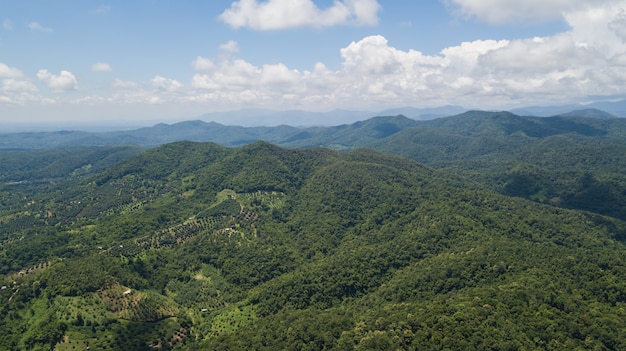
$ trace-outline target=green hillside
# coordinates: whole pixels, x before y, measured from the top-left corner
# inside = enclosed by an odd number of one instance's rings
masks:
[[[487,188],[497,192],[563,208],[579,209],[626,220],[626,140],[626,119],[615,117],[601,110],[589,108],[549,117],[522,116],[507,112],[468,111],[459,115],[425,121],[416,121],[400,115],[374,117],[364,121],[331,127],[298,128],[289,126],[263,127],[227,126],[212,122],[194,121],[181,122],[170,125],[162,124],[130,131],[99,133],[72,132],[18,133],[0,135],[0,161],[8,166],[0,170],[0,179],[19,181],[33,177],[48,178],[70,173],[82,175],[102,171],[106,167],[94,168],[95,163],[82,161],[97,156],[98,150],[113,149],[104,145],[134,144],[151,147],[182,140],[193,141],[210,141],[226,146],[242,146],[261,140],[291,148],[323,147],[344,152],[363,147],[411,159],[482,184]],[[94,155],[78,155],[71,159],[62,155],[69,150],[79,150],[90,144]],[[119,152],[114,159],[120,160],[133,154]],[[30,150],[41,149],[47,152],[32,151],[8,152],[3,150]],[[112,164],[104,159],[99,165]],[[62,145],[65,149],[53,149]]]
[[[141,152],[146,148],[131,145],[120,145],[108,147],[57,148],[40,150],[0,151],[0,182],[30,182],[69,177],[75,177],[98,173],[124,160]]]
[[[179,142],[147,150],[94,175],[60,177],[53,186],[36,183],[3,184],[0,211],[0,269],[4,277],[0,294],[0,350],[372,350],[482,350],[581,349],[617,350],[626,348],[626,255],[626,223],[612,217],[555,207],[496,193],[480,185],[409,160],[363,149],[340,153],[323,148],[285,149],[261,141],[235,149],[208,143]]]
[[[483,184],[490,189],[504,194],[521,197],[543,203],[568,208],[582,209],[626,220],[626,119],[585,118],[562,116],[544,118],[519,116],[506,112],[489,112],[471,111],[457,116],[422,122],[416,127],[406,128],[391,136],[363,145],[387,153],[410,158],[446,172],[458,174]]]

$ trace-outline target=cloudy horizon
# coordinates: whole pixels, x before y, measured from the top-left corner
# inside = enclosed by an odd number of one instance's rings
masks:
[[[181,120],[211,112],[255,108],[321,111],[338,109],[371,110],[408,106],[420,108],[453,105],[483,109],[507,109],[529,105],[549,105],[626,99],[626,0],[536,0],[512,3],[494,0],[431,0],[413,4],[371,0],[318,1],[304,0],[257,0],[217,1],[206,4],[160,4],[145,0],[128,2],[113,1],[98,6],[70,1],[56,7],[43,1],[0,2],[4,17],[0,35],[0,123],[71,121]]]

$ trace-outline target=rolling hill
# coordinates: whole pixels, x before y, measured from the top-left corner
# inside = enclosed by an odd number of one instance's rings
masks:
[[[4,276],[0,293],[0,349],[62,350],[89,349],[115,350],[170,349],[187,350],[312,349],[344,350],[381,349],[454,349],[477,350],[526,349],[623,349],[626,345],[624,324],[626,296],[626,224],[618,219],[583,211],[560,208],[499,194],[479,184],[410,160],[360,148],[341,153],[324,148],[286,149],[262,141],[232,149],[212,143],[176,142],[146,150],[97,173],[65,178],[43,188],[33,183],[4,184],[0,190],[4,200],[0,207],[0,268]],[[407,131],[393,127],[413,121],[376,119],[350,128],[363,132],[363,140],[383,140]],[[493,116],[494,120],[514,121],[511,115]],[[457,132],[473,139],[473,132],[459,128]],[[517,129],[534,130],[532,125],[523,124]],[[544,138],[560,136],[552,130]],[[563,128],[580,130],[566,122]]]
[[[345,152],[356,148],[363,147],[405,157],[477,182],[494,191],[562,207],[582,209],[626,220],[626,158],[626,119],[613,118],[607,113],[593,109],[585,109],[551,117],[520,116],[507,112],[468,111],[459,115],[427,121],[418,121],[401,116],[377,117],[356,123],[329,127],[296,128],[288,126],[270,127],[236,127],[198,121],[191,121],[168,125],[162,124],[133,131],[90,134],[74,132],[10,134],[0,137],[6,147],[30,149],[66,145],[65,150],[83,145],[118,145],[122,143],[133,143],[151,147],[178,140],[211,141],[228,146],[241,146],[260,140],[291,148],[325,147]],[[70,167],[74,161],[68,161],[66,169],[52,165],[44,170],[58,175],[70,173],[83,167],[90,167],[88,162]],[[4,159],[19,160],[22,154],[2,152]],[[47,163],[27,163],[30,174]]]
[[[517,196],[559,206],[582,209],[626,219],[626,173],[626,120],[561,116],[544,118],[519,116],[505,112],[468,112],[461,115],[420,123],[419,127],[408,128],[388,137],[362,146],[409,158],[447,172],[458,174],[483,184],[493,190],[509,195]]]

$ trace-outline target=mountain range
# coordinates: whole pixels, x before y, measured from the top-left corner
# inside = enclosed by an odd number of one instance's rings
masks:
[[[3,274],[0,292],[0,348],[7,350],[253,350],[373,350],[455,349],[470,350],[534,349],[623,349],[626,294],[626,223],[618,219],[579,210],[561,208],[495,193],[454,173],[430,168],[414,161],[361,148],[341,153],[325,148],[282,148],[262,141],[231,149],[216,144],[183,141],[148,149],[111,164],[102,171],[1,184],[0,191],[0,270]],[[371,121],[359,129],[387,136],[393,128]],[[489,121],[515,121],[514,114],[494,114],[480,120],[488,131]],[[112,150],[89,156],[96,161],[118,154]],[[33,158],[30,167],[37,168],[39,160]],[[470,136],[480,131],[461,131]],[[520,130],[504,129],[514,135]],[[400,117],[396,123],[411,121]]]
[[[258,140],[262,140],[279,145],[290,146],[310,146],[327,145],[331,139],[340,140],[348,133],[353,134],[358,134],[360,130],[380,121],[382,117],[374,117],[373,122],[368,119],[350,124],[346,124],[324,127],[298,127],[283,125],[271,127],[249,127],[225,125],[214,122],[205,122],[201,120],[187,121],[170,124],[161,123],[154,126],[125,131],[103,132],[64,131],[42,132],[27,132],[0,134],[0,150],[42,149],[66,146],[105,146],[125,144],[132,144],[151,147],[171,142],[184,140],[197,141],[210,141],[229,146],[235,146],[247,144]],[[614,116],[604,111],[593,109],[572,110],[560,115],[564,117],[615,118]],[[428,127],[433,119],[419,121],[399,113],[398,117],[404,117],[405,121],[399,124],[391,123],[396,128],[402,128],[423,126]],[[392,129],[371,136],[375,138],[386,137]],[[391,112],[411,112],[405,109],[387,111]],[[350,141],[344,141],[338,144],[352,145]],[[386,128],[383,126],[378,126],[374,128]],[[456,106],[449,109],[455,110]]]
[[[457,350],[620,350],[626,348],[626,165],[626,119],[615,118],[602,111],[585,109],[545,117],[523,116],[508,112],[474,111],[423,121],[399,115],[378,117],[331,127],[238,127],[195,121],[110,133],[69,132],[4,134],[0,163],[0,350]]]
[[[295,148],[324,147],[340,151],[348,151],[357,148],[368,148],[418,161],[434,168],[452,171],[498,192],[568,207],[585,209],[626,219],[626,180],[622,170],[626,168],[626,119],[614,118],[602,111],[586,109],[550,117],[519,116],[509,112],[470,111],[454,116],[424,121],[419,121],[402,116],[375,117],[355,123],[329,127],[298,128],[289,126],[263,127],[225,126],[214,122],[190,121],[170,125],[162,124],[130,131],[101,133],[71,132],[23,133],[3,135],[0,139],[8,149],[49,148],[52,154],[38,153],[1,154],[5,169],[20,170],[20,163],[26,156],[41,160],[38,166],[10,173],[16,179],[8,179],[0,173],[0,179],[19,181],[57,170],[51,174],[84,174],[87,166],[91,173],[108,167],[112,161],[131,156],[141,151],[143,147],[151,147],[181,140],[214,142],[226,146],[242,146],[261,140],[284,147]],[[63,153],[75,155],[64,157],[64,167],[46,161],[56,159],[59,153],[54,147],[64,147]],[[594,180],[595,192],[580,184],[585,177]],[[115,145],[127,145],[123,150]],[[79,149],[85,146],[98,149]]]

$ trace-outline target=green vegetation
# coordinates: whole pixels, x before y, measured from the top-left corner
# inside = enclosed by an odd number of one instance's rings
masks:
[[[550,155],[566,151],[545,148],[560,137],[577,140],[581,155],[594,150],[586,141],[603,133],[575,124],[550,121],[546,131],[510,116],[493,116],[504,123],[457,129],[468,139],[496,125],[510,126],[500,134],[493,132],[495,143],[508,151],[509,138],[519,138],[537,153],[546,152],[543,165],[512,152],[501,167],[490,163],[499,156],[489,151],[474,157],[485,160],[484,171],[469,167],[471,158],[439,158],[438,170],[410,160],[360,148],[341,153],[322,148],[286,149],[262,142],[232,149],[209,143],[179,142],[147,150],[97,172],[90,169],[81,174],[64,171],[52,181],[3,184],[0,208],[0,286],[0,349],[7,350],[324,350],[521,350],[626,349],[626,227],[619,185],[624,185],[616,154],[608,153],[604,162],[596,158],[578,172],[569,173],[588,156],[566,158],[555,176]],[[410,130],[372,123],[361,126],[372,132],[370,140],[398,137]],[[563,126],[572,130],[571,136],[554,132]],[[597,147],[621,149],[599,141]],[[593,202],[600,195],[603,208]]]
[[[0,152],[0,180],[14,185],[33,180],[49,182],[56,178],[67,175],[78,176],[102,171],[114,161],[124,159],[139,151],[130,147],[81,149],[74,146],[136,144],[150,147],[180,140],[210,141],[229,146],[239,146],[262,140],[287,147],[325,147],[345,153],[359,147],[366,147],[390,154],[406,157],[480,183],[492,190],[508,195],[516,196],[555,206],[585,210],[626,220],[626,184],[623,172],[626,166],[626,119],[620,119],[600,110],[586,109],[546,118],[520,116],[506,112],[470,111],[457,116],[426,121],[417,121],[401,116],[376,117],[351,124],[332,127],[314,127],[302,129],[288,126],[247,128],[194,121],[181,122],[171,125],[161,124],[132,131],[101,133],[67,132],[0,134],[4,150],[49,149],[45,152]],[[144,205],[140,202],[127,204],[132,208]],[[66,148],[48,150],[62,146]]]
[[[388,137],[359,145],[413,159],[450,174],[456,174],[480,183],[490,189],[507,195],[520,197],[543,203],[561,207],[585,210],[626,220],[626,176],[623,171],[626,167],[626,119],[581,118],[564,116],[546,118],[518,116],[507,112],[487,112],[471,111],[458,116],[423,122],[416,126],[404,129]]]

